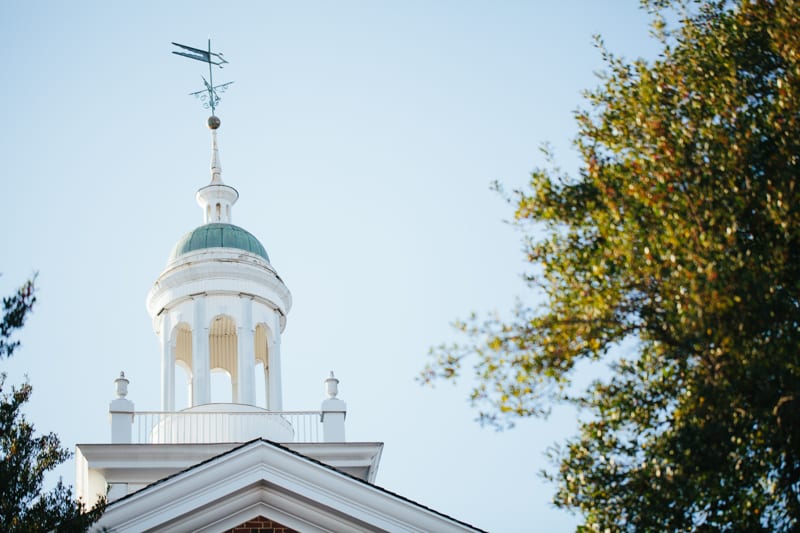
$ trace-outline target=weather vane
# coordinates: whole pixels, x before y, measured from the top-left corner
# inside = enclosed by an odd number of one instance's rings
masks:
[[[203,102],[203,107],[207,109],[210,108],[212,113],[212,117],[215,117],[215,110],[220,100],[218,93],[224,92],[234,82],[229,82],[215,86],[213,84],[213,72],[212,65],[221,68],[228,63],[224,58],[222,53],[215,53],[211,51],[211,42],[209,38],[208,43],[208,49],[204,50],[173,42],[171,43],[183,50],[174,50],[173,53],[179,55],[203,62],[208,63],[209,73],[209,79],[202,78],[205,86],[205,90],[190,93],[191,96],[195,96]]]

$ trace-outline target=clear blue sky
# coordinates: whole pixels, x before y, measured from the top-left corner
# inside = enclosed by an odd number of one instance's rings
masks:
[[[550,141],[563,168],[575,168],[573,111],[581,105],[581,90],[597,84],[593,72],[603,67],[591,35],[602,33],[610,49],[628,58],[655,56],[656,45],[648,37],[647,17],[634,1],[431,1],[311,2],[4,2],[0,22],[0,47],[4,52],[0,99],[4,107],[0,144],[4,230],[0,236],[0,294],[6,295],[37,269],[40,303],[23,333],[23,349],[10,361],[0,363],[15,384],[27,373],[35,391],[28,415],[38,428],[59,433],[65,445],[108,441],[107,407],[120,369],[131,377],[130,397],[139,409],[158,409],[159,351],[143,301],[177,239],[202,221],[193,193],[208,182],[209,134],[204,125],[208,112],[186,94],[201,88],[202,65],[170,54],[170,40],[202,47],[209,35],[230,61],[214,81],[235,81],[218,108],[223,179],[241,192],[233,220],[260,238],[295,299],[282,344],[284,405],[288,409],[316,409],[323,398],[322,380],[332,368],[341,380],[340,395],[348,404],[348,439],[386,442],[377,484],[490,531],[568,531],[577,519],[549,505],[553,489],[536,474],[547,466],[544,451],[575,430],[576,414],[564,408],[548,420],[526,420],[504,434],[479,427],[466,400],[470,381],[424,389],[414,382],[430,346],[457,339],[448,323],[473,311],[508,310],[517,296],[525,297],[520,235],[503,222],[512,211],[488,186],[495,179],[511,188],[524,184],[533,167],[543,164],[538,145]],[[72,461],[58,472],[73,484]]]

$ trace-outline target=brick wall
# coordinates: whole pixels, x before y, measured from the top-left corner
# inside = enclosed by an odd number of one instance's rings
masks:
[[[224,532],[225,533],[300,533],[293,529],[289,528],[262,516],[259,516]]]

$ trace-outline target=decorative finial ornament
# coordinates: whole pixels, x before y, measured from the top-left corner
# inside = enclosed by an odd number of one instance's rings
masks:
[[[121,371],[119,377],[114,381],[115,385],[117,398],[124,398],[127,396],[129,380],[125,376],[124,372]]]
[[[339,380],[334,376],[334,372],[330,370],[330,375],[324,382],[327,396],[331,399],[335,399],[338,394],[338,388]]]
[[[200,49],[173,42],[171,43],[183,50],[173,50],[174,54],[207,63],[209,70],[209,80],[202,77],[205,87],[203,90],[194,92],[189,94],[198,98],[203,102],[203,107],[207,109],[211,108],[212,115],[207,122],[210,129],[214,130],[218,128],[220,123],[219,119],[215,115],[215,111],[220,99],[219,94],[225,91],[234,82],[229,82],[215,86],[213,83],[213,72],[212,65],[221,68],[228,63],[224,58],[222,52],[211,52],[211,40],[209,38],[207,51]],[[212,118],[217,120],[212,122]]]

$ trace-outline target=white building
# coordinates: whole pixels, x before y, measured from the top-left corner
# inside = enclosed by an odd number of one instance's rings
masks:
[[[161,350],[161,412],[137,412],[127,396],[129,383],[123,374],[115,381],[117,398],[110,402],[111,444],[78,444],[76,451],[76,494],[90,505],[101,495],[107,495],[109,505],[95,528],[119,532],[169,531],[246,532],[337,531],[416,531],[420,532],[479,531],[475,528],[374,485],[383,443],[345,441],[346,404],[338,398],[338,381],[332,373],[325,381],[326,398],[318,412],[284,411],[281,390],[281,337],[291,305],[291,294],[270,263],[268,255],[256,237],[232,223],[231,211],[239,192],[222,182],[216,135],[220,120],[209,118],[212,138],[211,184],[197,190],[196,199],[203,212],[203,224],[179,240],[146,300]],[[232,404],[211,403],[211,370],[224,370],[230,377]],[[188,377],[189,408],[175,411],[175,366],[183,367]],[[256,405],[257,380],[263,380],[264,405]]]

